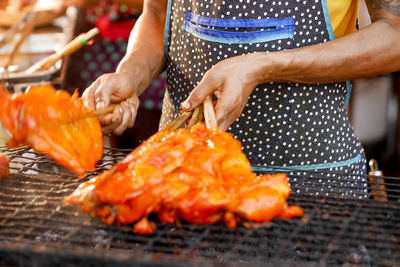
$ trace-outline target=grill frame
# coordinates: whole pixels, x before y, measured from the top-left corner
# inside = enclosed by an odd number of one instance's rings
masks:
[[[98,219],[82,213],[77,206],[64,206],[61,202],[64,197],[68,195],[82,182],[105,170],[110,168],[125,156],[129,150],[105,149],[104,156],[98,164],[95,172],[89,173],[81,180],[43,155],[23,147],[12,149],[0,146],[0,150],[11,158],[10,170],[12,174],[0,182],[0,264],[37,265],[98,265],[113,266],[117,264],[141,266],[189,265],[200,266],[207,265],[224,266],[247,265],[251,266],[306,265],[337,265],[351,264],[355,266],[369,266],[374,265],[393,266],[400,262],[400,178],[392,177],[385,177],[389,201],[385,202],[372,199],[373,193],[371,186],[379,183],[369,183],[368,198],[362,200],[310,195],[296,192],[304,189],[301,184],[292,186],[292,193],[288,203],[300,205],[306,213],[302,218],[288,220],[274,220],[251,230],[241,226],[233,230],[227,229],[223,225],[197,226],[182,222],[180,226],[157,223],[157,229],[153,235],[143,236],[134,234],[132,225],[124,226],[106,226]],[[309,179],[308,174],[313,174],[316,186],[322,178],[315,172],[300,171],[292,175],[299,179]]]

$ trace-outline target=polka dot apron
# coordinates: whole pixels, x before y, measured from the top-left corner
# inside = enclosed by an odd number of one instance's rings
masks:
[[[291,183],[301,184],[301,191],[313,192],[318,195],[357,197],[363,195],[366,191],[364,177],[366,164],[363,150],[348,120],[346,106],[350,88],[346,82],[313,85],[293,83],[271,83],[258,85],[252,93],[241,116],[228,130],[242,142],[244,152],[249,159],[254,169],[263,172],[277,168],[299,170],[292,173]],[[220,61],[227,58],[257,51],[277,51],[297,48],[325,42],[334,38],[327,8],[326,0],[274,0],[205,0],[199,1],[169,0],[165,37],[167,61],[167,90],[164,99],[160,128],[179,115],[180,104],[186,99],[190,92],[200,81],[207,70]],[[316,180],[324,186],[312,191]],[[292,177],[303,174],[306,178],[300,180]],[[312,174],[308,171],[319,171]],[[339,183],[340,189],[336,187]]]

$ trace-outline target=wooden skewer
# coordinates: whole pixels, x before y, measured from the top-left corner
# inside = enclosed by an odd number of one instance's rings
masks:
[[[204,120],[204,109],[203,105],[200,105],[200,111],[199,115],[198,122],[203,122]]]
[[[48,121],[44,123],[46,127],[58,127],[64,125],[66,125],[82,120],[95,117],[99,118],[105,115],[113,112],[119,105],[120,104],[113,104],[101,110],[99,110],[86,112],[78,115],[78,116],[70,118],[62,119],[55,119],[49,122]]]
[[[8,67],[12,64],[14,59],[17,54],[20,47],[29,34],[32,32],[35,26],[37,19],[37,13],[33,11],[27,13],[27,16],[24,21],[25,24],[22,32],[20,37],[18,41],[13,48],[12,52],[11,52],[5,65],[4,64],[4,68],[7,72],[8,71]]]
[[[91,39],[99,33],[99,30],[96,28],[92,29],[86,33],[80,35],[70,42],[65,46],[58,52],[49,56],[35,64],[26,71],[26,72],[30,74],[39,71],[47,70],[48,69],[53,65],[60,59],[65,56],[72,54],[83,46]]]
[[[215,113],[214,107],[213,105],[211,95],[207,96],[203,103],[204,111],[205,122],[206,126],[208,129],[217,130],[218,126]]]
[[[0,47],[2,47],[8,43],[10,43],[15,35],[17,33],[21,31],[25,28],[28,21],[30,21],[30,16],[32,16],[32,9],[30,9],[23,14],[17,22],[13,23],[13,25],[4,33],[3,37],[0,41]]]
[[[191,117],[188,128],[192,127],[197,123],[203,120],[203,112],[207,129],[217,130],[218,127],[214,109],[212,101],[211,96],[207,96],[202,105],[196,107],[194,111],[183,112],[179,117],[175,119],[162,129],[165,130],[174,130],[178,128],[186,121]]]
[[[95,117],[100,117],[110,113],[113,113],[115,109],[120,105],[118,104],[111,104],[111,105],[103,109],[99,110],[98,110],[91,112]]]
[[[164,126],[163,130],[174,130],[178,128],[186,121],[192,116],[193,112],[194,111],[187,111],[189,112],[184,112],[178,117],[171,122],[165,127]]]
[[[80,120],[95,117],[99,118],[103,116],[114,112],[115,109],[119,107],[119,104],[112,104],[107,107],[103,109],[99,110],[91,111],[83,114],[76,120]]]
[[[202,105],[199,105],[194,111],[190,121],[188,125],[188,127],[189,129],[193,127],[194,125],[203,120],[203,109]]]

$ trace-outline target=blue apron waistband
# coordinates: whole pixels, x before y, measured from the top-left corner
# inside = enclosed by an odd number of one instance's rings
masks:
[[[263,172],[272,171],[279,171],[283,172],[292,171],[303,171],[318,170],[334,168],[348,166],[360,161],[362,158],[362,154],[360,154],[348,160],[347,160],[329,163],[319,164],[309,165],[287,166],[276,166],[266,167],[253,165],[252,168],[253,171]]]

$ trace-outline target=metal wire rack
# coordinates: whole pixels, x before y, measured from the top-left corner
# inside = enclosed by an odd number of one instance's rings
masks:
[[[173,265],[182,266],[322,266],[395,266],[400,263],[400,178],[392,177],[384,177],[384,182],[369,182],[361,199],[317,195],[328,174],[315,172],[295,171],[291,170],[289,177],[292,182],[292,193],[288,203],[299,205],[304,209],[305,215],[301,218],[289,220],[275,220],[248,228],[241,226],[233,230],[228,229],[221,225],[200,226],[192,225],[182,222],[179,226],[157,223],[157,230],[150,236],[135,235],[132,226],[106,226],[98,219],[82,213],[78,207],[62,205],[62,200],[74,190],[80,183],[109,168],[125,156],[128,151],[112,149],[105,149],[103,159],[98,163],[96,171],[88,174],[81,180],[43,155],[35,152],[26,147],[11,149],[0,146],[0,150],[11,158],[10,170],[12,174],[0,182],[0,264],[31,266],[56,266],[62,264],[66,266],[114,266],[119,263],[125,266],[169,266]],[[374,185],[386,185],[387,201],[374,200]],[[340,191],[342,185],[331,183],[330,191]],[[313,186],[310,190],[310,182]]]

